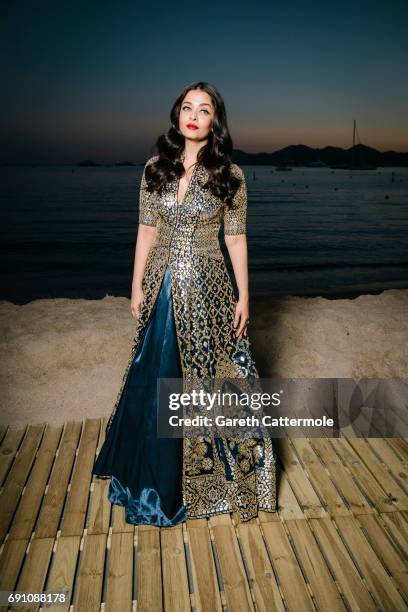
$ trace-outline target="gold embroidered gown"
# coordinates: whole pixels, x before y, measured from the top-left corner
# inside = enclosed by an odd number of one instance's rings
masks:
[[[178,202],[179,179],[172,181],[161,195],[148,192],[145,176],[146,166],[159,158],[155,155],[147,161],[141,180],[139,207],[139,223],[158,227],[157,235],[149,253],[142,285],[144,296],[140,316],[136,323],[136,335],[117,398],[106,428],[108,434],[117,410],[130,368],[151,315],[166,273],[170,272],[173,309],[183,380],[214,378],[246,379],[251,376],[259,379],[248,337],[237,338],[233,326],[236,304],[232,285],[218,240],[219,231],[223,219],[225,235],[246,234],[247,192],[244,173],[238,165],[232,163],[232,170],[243,182],[235,195],[232,209],[227,209],[222,201],[202,187],[209,177],[206,168],[198,163],[195,167],[182,202]],[[269,436],[246,439],[224,437],[216,438],[198,436],[182,438],[182,472],[180,476],[183,500],[187,518],[197,518],[219,513],[237,511],[244,522],[257,515],[258,510],[276,511],[276,466],[272,440]]]

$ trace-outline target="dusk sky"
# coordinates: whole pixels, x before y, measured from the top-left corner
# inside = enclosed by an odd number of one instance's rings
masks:
[[[315,147],[330,145],[351,147],[353,118],[357,120],[361,142],[380,150],[408,151],[408,38],[407,33],[408,3],[402,1],[228,2],[169,3],[165,2],[59,2],[44,0],[40,2],[9,2],[2,7],[2,162],[17,163],[67,163],[89,158],[99,161],[131,160],[141,162],[147,158],[158,135],[168,129],[170,109],[180,90],[191,81],[204,80],[215,84],[224,98],[234,147],[250,152],[270,152],[290,144],[303,144]]]

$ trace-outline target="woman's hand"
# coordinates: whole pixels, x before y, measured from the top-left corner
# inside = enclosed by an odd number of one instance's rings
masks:
[[[249,321],[249,298],[240,298],[236,305],[235,316],[233,325],[236,330],[236,336],[241,337],[242,335],[247,336],[247,321]]]
[[[144,298],[144,293],[141,287],[132,289],[131,304],[131,309],[132,315],[137,321],[140,317],[141,309]]]

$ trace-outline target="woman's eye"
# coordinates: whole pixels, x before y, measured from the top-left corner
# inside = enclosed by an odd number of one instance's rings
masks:
[[[190,110],[190,107],[188,106],[184,106],[183,105],[182,110]],[[208,115],[209,114],[210,114],[208,110],[204,109],[201,109],[202,111]]]

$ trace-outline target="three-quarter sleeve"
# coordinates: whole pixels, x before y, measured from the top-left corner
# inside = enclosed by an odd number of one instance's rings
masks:
[[[229,208],[225,206],[224,217],[224,235],[233,235],[246,234],[247,210],[247,190],[244,172],[243,172],[241,168],[235,164],[233,164],[232,169],[234,174],[241,180],[241,184],[238,189],[235,195],[232,203]]]
[[[158,157],[156,156],[149,159],[145,165],[141,179],[139,201],[139,224],[142,224],[156,227],[158,219],[158,213],[156,205],[156,193],[147,191],[147,183],[145,175],[146,167]]]

